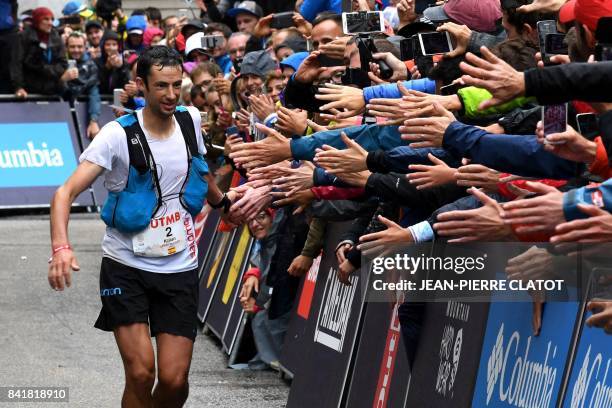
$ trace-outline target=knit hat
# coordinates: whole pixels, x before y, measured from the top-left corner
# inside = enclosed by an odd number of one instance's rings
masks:
[[[145,29],[144,33],[143,42],[146,47],[152,46],[151,45],[152,41],[155,36],[162,36],[164,35],[164,31],[159,28],[155,27],[149,27]]]
[[[45,7],[36,7],[32,12],[32,16],[33,24],[36,28],[42,20],[46,17],[51,17],[53,20],[53,13],[49,8]]]

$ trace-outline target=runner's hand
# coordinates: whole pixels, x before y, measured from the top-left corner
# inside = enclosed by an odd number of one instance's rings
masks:
[[[48,281],[51,287],[56,290],[61,291],[66,287],[70,287],[72,282],[71,271],[79,271],[80,267],[75,256],[73,251],[70,249],[65,249],[58,252],[53,256],[49,265]]]

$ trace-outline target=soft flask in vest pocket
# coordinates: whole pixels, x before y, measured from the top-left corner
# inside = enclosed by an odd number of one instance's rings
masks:
[[[208,185],[205,177],[209,172],[208,165],[201,155],[194,155],[191,159],[188,176],[186,181],[183,186],[180,196],[181,205],[194,217],[202,211],[208,190]]]
[[[110,227],[115,228],[121,232],[128,233],[133,233],[141,231],[145,229],[159,208],[159,201],[153,179],[150,169],[141,174],[132,166],[130,166],[128,180],[125,189],[119,192],[110,192],[101,212],[101,219]]]

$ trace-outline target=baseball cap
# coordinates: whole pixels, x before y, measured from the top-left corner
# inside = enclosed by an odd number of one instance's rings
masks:
[[[287,38],[284,42],[279,45],[275,47],[275,52],[284,47],[292,49],[295,52],[300,52],[307,51],[307,41],[302,37],[295,36]]]
[[[85,32],[89,31],[89,29],[96,27],[96,28],[103,29],[103,27],[99,21],[95,20],[88,20],[85,26]]]
[[[586,25],[591,31],[595,32],[597,28],[597,23],[601,17],[612,17],[612,2],[608,0],[570,0],[563,5],[559,12],[559,20],[563,23],[575,20],[582,24]]]
[[[133,15],[126,21],[126,29],[128,34],[138,34],[142,35],[146,27],[146,21],[144,15]]]
[[[266,50],[261,50],[259,51],[254,51],[246,54],[241,65],[240,74],[243,75],[255,75],[264,78],[268,72],[276,69],[277,67],[275,62]]]
[[[184,33],[187,27],[193,27],[197,29],[199,31],[203,31],[206,27],[206,25],[200,20],[196,19],[192,19],[187,22],[181,29],[181,33],[185,34]]]
[[[304,60],[304,59],[308,57],[309,53],[307,52],[297,52],[285,58],[280,62],[280,66],[281,68],[288,67],[292,68],[296,71],[297,71],[299,67]]]
[[[85,10],[87,7],[86,5],[77,0],[72,0],[65,4],[65,5],[62,10],[62,14],[65,16],[68,16],[76,14]]]
[[[442,6],[431,7],[424,10],[423,15],[433,22],[439,22],[451,20],[469,27],[470,29],[482,32],[490,32],[496,30],[496,21],[502,17],[502,14],[499,0],[450,0]]]
[[[241,13],[248,13],[253,15],[259,18],[261,18],[263,14],[262,8],[254,1],[250,0],[245,1],[241,2],[227,12],[227,16],[234,17]]]
[[[185,56],[188,56],[191,52],[195,50],[199,50],[203,52],[203,54],[205,50],[202,47],[202,38],[206,35],[202,32],[197,32],[193,34],[186,40],[185,50],[184,52]]]

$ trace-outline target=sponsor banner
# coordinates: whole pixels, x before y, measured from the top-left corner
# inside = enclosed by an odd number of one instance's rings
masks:
[[[88,118],[87,103],[79,102],[75,102],[76,119],[78,127],[81,144],[84,150],[89,146],[90,141],[87,137]],[[106,199],[108,192],[104,185],[103,177],[99,177],[92,186],[93,193],[95,202],[97,206],[102,206]],[[116,119],[112,109],[108,102],[103,101],[101,104],[100,116],[98,120],[98,123],[101,128],[108,123]]]
[[[575,408],[590,407],[595,408],[612,407],[612,337],[601,328],[589,327],[583,323],[593,314],[587,311],[582,320],[582,331],[579,339],[574,362],[570,373],[568,386],[563,404],[564,408]]]
[[[533,336],[532,318],[533,302],[505,303],[492,302],[490,309],[472,405],[480,407],[530,407],[534,408],[555,407],[563,378],[579,306],[578,302],[548,302],[544,304],[541,330],[538,336]]]
[[[280,363],[283,370],[293,376],[295,375],[295,370],[300,367],[300,363],[302,359],[303,344],[305,340],[307,325],[307,321],[311,311],[312,301],[317,282],[317,278],[321,261],[321,255],[313,260],[313,263],[307,274],[302,278],[298,292],[298,296],[297,300],[294,304],[292,315],[285,337],[285,341],[281,350]]]
[[[200,274],[199,301],[198,312],[198,316],[201,322],[205,322],[211,307],[212,300],[218,284],[221,272],[224,267],[235,231],[225,232],[218,231],[213,236],[211,246],[209,250],[209,254],[201,267]]]
[[[195,217],[194,221],[195,237],[198,247],[198,264],[200,268],[199,273],[201,278],[202,271],[202,267],[210,254],[209,253],[212,246],[213,240],[220,217],[218,211],[215,211],[206,203],[201,212]]]
[[[80,151],[76,133],[68,104],[63,102],[41,103],[3,103],[0,118],[0,190],[0,206],[5,208],[29,206],[48,206],[55,191],[70,176],[77,166],[77,159]],[[84,206],[93,205],[92,194],[88,191],[77,197],[74,204]]]
[[[407,407],[470,407],[474,386],[487,318],[488,304],[463,302],[451,300],[443,303],[429,303],[425,305],[420,335],[410,382]],[[417,307],[417,303],[407,305]],[[413,319],[418,326],[418,319]]]
[[[242,269],[243,262],[248,255],[251,239],[246,224],[235,229],[222,268],[211,271],[220,275],[218,283],[213,295],[208,315],[205,322],[210,329],[219,339],[223,338],[230,313],[234,304],[235,295],[239,292],[241,285],[240,279],[243,271]]]
[[[364,307],[361,292],[358,288],[360,278],[358,270],[350,277],[351,287],[340,284],[337,278],[337,263],[334,250],[340,236],[348,227],[350,222],[328,224],[325,240],[326,244],[320,265],[300,350],[300,360],[294,363],[294,377],[287,404],[288,408],[303,407],[338,407],[341,403],[357,338],[357,333]]]
[[[228,283],[224,289],[224,292],[229,291],[229,283],[235,278],[235,283],[232,284],[233,289],[227,297],[230,309],[225,328],[221,340],[224,348],[228,354],[231,354],[237,339],[237,335],[240,330],[243,321],[244,312],[241,306],[239,298],[240,289],[242,288],[242,278],[249,266],[250,255],[254,240],[251,236],[246,225],[239,237],[239,241],[231,263],[228,275]],[[224,301],[226,295],[225,292],[222,301]]]
[[[410,371],[406,349],[401,334],[398,312],[399,303],[370,303],[365,311],[363,323],[346,403],[346,407],[390,408],[401,407],[405,405],[410,377]]]

